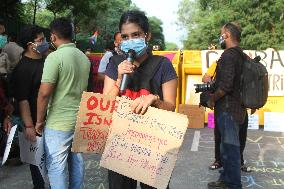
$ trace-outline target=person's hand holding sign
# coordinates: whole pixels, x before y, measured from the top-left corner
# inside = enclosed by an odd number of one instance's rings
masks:
[[[132,104],[131,105],[131,109],[134,113],[141,114],[145,114],[149,106],[153,104],[155,101],[159,100],[159,96],[157,95],[150,94],[148,95],[142,96],[134,100]]]

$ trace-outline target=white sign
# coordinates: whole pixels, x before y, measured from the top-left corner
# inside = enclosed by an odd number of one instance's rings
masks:
[[[12,127],[8,136],[8,137],[5,150],[3,157],[2,163],[2,167],[4,165],[8,158],[10,151],[13,140],[17,127],[17,125],[16,125]]]
[[[284,113],[276,112],[264,112],[264,131],[269,131],[284,132],[284,128],[283,121]]]
[[[266,68],[268,72],[269,86],[269,96],[284,96],[284,51],[277,51],[272,49],[268,49],[264,51],[250,50],[244,50],[245,53],[252,58],[259,56],[261,57],[261,61],[260,61]],[[204,75],[212,63],[219,59],[221,55],[223,52],[223,50],[203,50],[202,52],[201,50],[202,70],[202,74]]]
[[[248,129],[259,129],[259,118],[258,114],[251,114],[253,115],[248,115]]]
[[[45,182],[45,183],[49,184],[48,176],[46,166],[45,160],[46,158],[46,154],[44,152],[44,141],[45,140],[41,139],[38,145],[38,150],[37,150],[35,155],[36,163],[37,164],[41,174]],[[42,138],[41,136],[40,138]]]
[[[29,141],[31,140],[26,139],[25,134],[21,132],[18,132],[19,140],[20,149],[20,153],[21,161],[24,162],[35,165],[38,165],[38,162],[40,162],[40,159],[36,160],[36,154],[39,148],[39,145],[42,139],[42,137],[38,137],[37,135],[37,139],[35,142]],[[38,158],[40,158],[39,156]]]
[[[34,142],[31,141],[26,139],[24,133],[18,131],[20,148],[20,153],[21,161],[24,162],[38,166],[40,172],[43,178],[46,183],[49,183],[48,179],[46,166],[45,163],[44,143],[43,137],[38,137],[37,135],[37,140]]]

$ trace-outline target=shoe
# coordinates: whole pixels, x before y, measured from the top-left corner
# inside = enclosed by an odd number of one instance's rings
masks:
[[[212,182],[208,183],[208,189],[228,189],[228,188],[225,182],[223,181],[215,181],[217,182]]]
[[[252,172],[252,169],[251,168],[246,166],[247,165],[242,165],[241,167],[241,171],[249,173],[250,172]]]
[[[218,161],[216,161],[210,165],[209,168],[210,170],[214,170],[218,169],[222,167],[222,164]]]

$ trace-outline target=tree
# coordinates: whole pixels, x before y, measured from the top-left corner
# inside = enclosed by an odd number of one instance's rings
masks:
[[[184,43],[184,47],[188,49],[206,49],[212,43],[217,44],[220,33],[220,29],[222,25],[228,22],[236,22],[242,27],[242,39],[241,46],[245,49],[265,49],[269,47],[278,48],[284,48],[284,36],[281,34],[284,28],[283,19],[284,0],[197,0],[193,1],[189,0],[183,0],[180,5],[178,12],[180,24],[185,26],[188,32],[188,36]]]
[[[23,7],[20,0],[5,0],[3,1],[1,0],[0,7],[0,19],[8,20],[12,19],[14,22],[17,21],[22,21],[24,17]]]
[[[165,49],[167,51],[175,51],[179,49],[178,45],[172,42],[166,42],[165,45],[166,46]]]
[[[151,41],[150,39],[149,44],[152,48],[154,45],[158,45],[160,48],[160,50],[164,50],[165,48],[165,41],[163,31],[162,24],[163,24],[161,20],[156,17],[148,17],[149,21],[151,36]]]

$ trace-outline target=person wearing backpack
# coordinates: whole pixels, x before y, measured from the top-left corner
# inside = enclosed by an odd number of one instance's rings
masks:
[[[247,136],[248,122],[248,114],[246,114],[245,120],[243,124],[240,127],[239,136],[240,144],[241,164],[241,170],[244,172],[251,172],[251,169],[245,165],[245,162],[243,157],[243,153],[245,148]],[[214,119],[215,123],[214,131],[215,149],[215,160],[209,167],[210,170],[215,170],[221,168],[222,168],[222,166],[220,154],[220,148],[221,138],[220,133],[217,126],[216,119]],[[215,71],[217,66],[217,62],[213,62],[211,66],[209,67],[207,71],[202,78],[202,82],[207,83],[212,81],[213,80],[214,80]]]
[[[225,50],[218,61],[216,73],[216,87],[215,91],[207,102],[208,107],[214,110],[217,126],[221,136],[221,142],[220,146],[221,152],[221,160],[223,167],[218,181],[208,183],[208,188],[212,189],[216,188],[220,189],[224,188],[237,189],[242,189],[241,178],[241,173],[240,166],[241,168],[240,146],[239,135],[240,125],[244,123],[246,113],[246,109],[242,104],[240,90],[242,67],[243,59],[241,54],[235,50],[241,50],[239,45],[241,34],[240,30],[234,23],[227,23],[221,28],[220,45]]]

